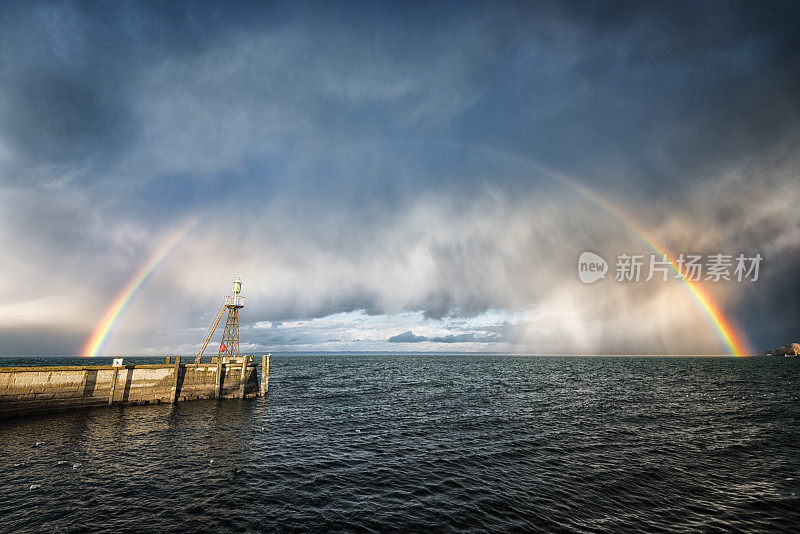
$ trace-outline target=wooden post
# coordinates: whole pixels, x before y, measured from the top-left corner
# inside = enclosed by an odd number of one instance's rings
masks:
[[[108,401],[108,405],[111,406],[113,402],[115,391],[116,386],[118,379],[118,373],[120,368],[114,365],[113,369],[113,373],[111,387]]]
[[[172,393],[172,403],[176,403],[178,399],[179,392],[178,388],[178,384],[180,369],[180,356],[176,356],[174,365]]]
[[[261,383],[260,386],[260,394],[262,397],[266,396],[268,389],[269,372],[270,354],[262,355]]]
[[[239,397],[241,398],[245,398],[245,384],[248,356],[242,356],[242,367],[240,376]]]
[[[220,354],[217,359],[216,381],[215,386],[215,398],[218,399],[221,397],[221,392],[223,383],[222,376],[223,367],[222,364],[222,357]]]

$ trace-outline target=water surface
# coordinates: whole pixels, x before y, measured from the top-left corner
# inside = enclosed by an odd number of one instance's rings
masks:
[[[268,529],[300,531],[371,531],[626,530],[793,530],[800,520],[800,359],[541,357],[482,355],[288,355],[273,356],[268,399],[187,402],[176,405],[102,408],[0,422],[0,530],[9,532],[78,531],[252,531]],[[3,358],[2,365],[26,363]]]

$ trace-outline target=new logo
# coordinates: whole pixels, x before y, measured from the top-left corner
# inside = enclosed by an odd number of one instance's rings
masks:
[[[604,259],[595,253],[586,251],[579,256],[578,263],[578,274],[581,281],[586,284],[590,284],[604,277],[608,270],[608,264]]]

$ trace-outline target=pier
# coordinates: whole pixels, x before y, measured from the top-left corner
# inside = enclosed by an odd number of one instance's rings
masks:
[[[248,398],[266,395],[268,390],[269,364],[270,355],[262,355],[260,379],[253,356],[239,356],[239,312],[244,306],[244,297],[240,296],[242,285],[241,278],[237,276],[233,282],[232,294],[223,298],[193,363],[181,363],[181,356],[176,356],[173,364],[168,356],[163,364],[125,364],[123,358],[115,358],[112,365],[17,367],[0,367],[0,419],[45,412],[97,406],[156,404],[202,399]],[[226,310],[228,314],[217,356],[205,363],[201,360]]]
[[[31,414],[108,405],[147,405],[205,399],[253,398],[267,393],[269,366],[269,355],[262,356],[262,369],[259,378],[258,367],[251,356],[235,358],[214,358],[213,362],[181,364],[179,356],[173,363],[139,365],[135,364],[80,366],[0,367],[0,420]]]

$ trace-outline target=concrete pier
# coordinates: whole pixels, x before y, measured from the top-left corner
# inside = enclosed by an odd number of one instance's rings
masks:
[[[189,400],[221,398],[252,398],[265,390],[263,376],[260,385],[256,365],[247,363],[246,357],[242,361],[182,364],[177,357],[174,364],[156,364],[146,365],[130,364],[114,367],[109,365],[97,366],[0,367],[0,419],[35,413],[104,405],[169,403]]]

